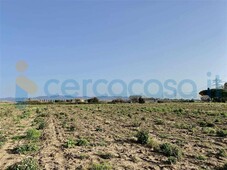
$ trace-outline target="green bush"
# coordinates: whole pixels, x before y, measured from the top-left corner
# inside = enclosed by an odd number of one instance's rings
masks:
[[[74,147],[76,143],[75,142],[74,140],[70,139],[68,139],[63,146],[66,148],[70,148]]]
[[[40,130],[44,129],[47,125],[46,122],[45,123],[44,121],[40,123],[37,129]]]
[[[89,144],[88,140],[81,138],[77,140],[76,143],[77,146],[87,146]]]
[[[172,156],[171,156],[169,157],[168,158],[167,163],[170,164],[176,164],[177,162],[177,161],[176,157]]]
[[[144,130],[139,131],[136,135],[137,141],[137,142],[141,144],[148,144],[149,140],[149,132]]]
[[[222,137],[227,137],[227,130],[218,130],[216,133],[217,136]]]
[[[178,159],[180,159],[182,156],[182,151],[176,146],[169,143],[163,143],[165,144],[161,144],[160,147],[160,152],[161,152],[166,156],[173,156],[177,158]]]

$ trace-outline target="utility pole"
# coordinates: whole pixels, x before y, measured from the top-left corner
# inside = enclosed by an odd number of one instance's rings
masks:
[[[216,89],[216,93],[215,96],[218,100],[221,99],[222,95],[221,92],[217,89],[220,89],[222,85],[221,82],[222,82],[218,75],[217,75],[214,81]]]
[[[221,82],[222,82],[219,76],[217,75],[215,79],[214,81],[213,79],[214,85],[215,83],[215,88],[218,89],[220,89],[221,85],[222,86]]]

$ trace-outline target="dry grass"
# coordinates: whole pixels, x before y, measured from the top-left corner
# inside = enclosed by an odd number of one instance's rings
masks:
[[[226,136],[227,126],[227,104],[213,103],[155,103],[151,104],[111,104],[71,105],[56,104],[44,105],[33,105],[20,109],[12,104],[0,104],[0,169],[5,169],[10,166],[21,162],[31,155],[39,164],[39,167],[46,169],[155,169],[206,169],[211,170],[220,168],[224,166],[227,159],[226,152],[227,140]],[[33,152],[31,148],[21,146],[37,146]],[[22,152],[12,152],[19,147]]]

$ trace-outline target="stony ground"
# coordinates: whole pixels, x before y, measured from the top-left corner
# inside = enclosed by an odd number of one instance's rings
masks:
[[[29,167],[31,169],[118,169],[140,170],[141,169],[190,170],[204,169],[211,170],[223,168],[227,160],[227,104],[213,103],[162,103],[140,104],[118,104],[62,105],[58,104],[42,105],[29,105],[25,107],[20,107],[16,105],[2,103],[0,106],[0,169],[15,169],[19,167]],[[171,148],[163,148],[166,143]]]

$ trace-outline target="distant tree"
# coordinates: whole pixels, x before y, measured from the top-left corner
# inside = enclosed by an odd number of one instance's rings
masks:
[[[126,102],[122,99],[121,98],[117,99],[112,100],[112,102],[110,102],[115,104],[116,103],[124,103]]]
[[[143,103],[145,103],[145,100],[141,97],[139,97],[138,102],[142,104]]]
[[[73,100],[71,99],[66,100],[67,103],[72,103]]]
[[[87,100],[89,104],[95,104],[99,103],[99,99],[96,97],[92,98]]]
[[[211,89],[207,88],[209,89],[201,91],[198,93],[202,96],[209,96],[211,100],[212,101],[219,102],[223,102],[227,101],[227,90],[223,89]]]
[[[129,98],[132,103],[139,103],[139,98],[141,98],[141,96],[137,95],[133,95],[135,96],[130,96]]]

